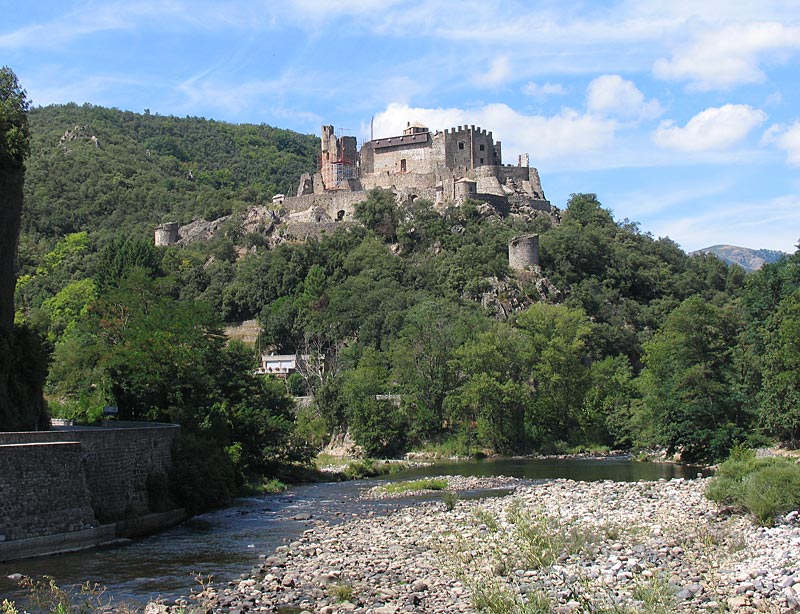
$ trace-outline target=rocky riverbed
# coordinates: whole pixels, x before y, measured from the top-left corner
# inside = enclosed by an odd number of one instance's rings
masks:
[[[308,528],[300,539],[265,555],[250,575],[225,587],[209,588],[195,599],[204,603],[206,611],[236,613],[251,612],[319,613],[358,612],[381,614],[405,612],[612,612],[800,612],[800,525],[797,512],[790,513],[771,528],[758,527],[747,517],[730,514],[702,496],[708,479],[676,480],[655,482],[580,482],[560,480],[534,485],[519,485],[509,496],[456,501],[454,506],[438,501],[415,502],[383,516],[373,515],[331,525],[308,520]]]

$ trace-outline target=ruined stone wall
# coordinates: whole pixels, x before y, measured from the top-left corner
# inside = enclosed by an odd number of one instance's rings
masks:
[[[378,173],[367,176],[362,176],[361,181],[362,185],[365,190],[369,190],[375,187],[392,188],[401,193],[413,193],[419,197],[433,199],[435,195],[435,189],[437,181],[437,177],[434,172],[423,174],[418,173],[398,174]]]
[[[476,178],[478,193],[487,194],[491,194],[499,196],[504,196],[505,194],[498,179],[497,173],[498,167],[494,166],[484,166],[475,169],[474,173]]]
[[[283,206],[291,213],[299,213],[313,209],[321,209],[333,220],[340,219],[340,212],[344,211],[344,217],[352,217],[357,203],[364,201],[367,197],[366,191],[348,191],[327,192],[319,194],[308,194],[301,196],[284,198]],[[371,189],[364,186],[364,190]]]
[[[102,522],[120,519],[128,515],[145,513],[148,508],[147,478],[151,475],[166,474],[172,462],[171,449],[179,430],[178,425],[166,425],[129,423],[128,427],[70,429],[40,432],[26,432],[0,433],[0,444],[33,444],[75,442],[80,444],[80,462],[76,464],[73,456],[66,457],[64,464],[70,474],[83,474],[90,494],[90,504],[98,520]]]
[[[500,183],[504,184],[510,179],[522,186],[525,191],[533,197],[543,201],[546,200],[541,185],[537,168],[525,166],[499,166],[497,169],[497,176]]]
[[[90,502],[90,495],[82,466],[82,447],[79,442],[67,443],[36,443],[0,445],[0,531],[0,542],[87,529],[97,523]]]

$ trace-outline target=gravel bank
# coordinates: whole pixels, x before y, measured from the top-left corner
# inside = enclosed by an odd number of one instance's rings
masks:
[[[702,496],[708,479],[678,480],[634,483],[555,481],[535,486],[519,486],[507,497],[459,501],[451,511],[440,502],[415,503],[385,516],[363,517],[333,526],[311,523],[301,539],[264,555],[262,563],[249,577],[205,594],[214,612],[312,612],[322,614],[353,612],[388,614],[400,612],[476,612],[476,602],[505,602],[513,613],[520,603],[541,603],[543,612],[800,612],[800,525],[795,511],[771,528],[758,528],[748,518],[727,514]]]

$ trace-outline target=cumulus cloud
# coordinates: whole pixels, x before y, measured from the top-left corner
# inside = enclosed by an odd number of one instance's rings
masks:
[[[742,141],[752,129],[763,123],[768,118],[765,112],[746,105],[728,104],[721,107],[708,108],[691,118],[684,127],[676,126],[673,121],[663,121],[653,135],[654,142],[663,147],[688,152],[699,152],[726,149]]]
[[[767,144],[773,144],[787,153],[787,162],[792,165],[800,166],[800,119],[789,126],[781,125],[772,126],[765,134],[762,140]]]
[[[656,99],[646,101],[644,95],[633,82],[624,79],[618,75],[603,75],[593,80],[587,87],[587,109],[592,112],[625,118],[636,119],[651,119],[659,116],[663,112],[659,103]]]
[[[374,136],[378,138],[400,134],[409,121],[420,121],[434,130],[463,125],[474,125],[493,130],[494,140],[501,140],[505,159],[512,160],[520,153],[530,153],[533,162],[560,160],[579,154],[592,153],[613,143],[616,125],[613,120],[589,114],[582,114],[567,108],[552,116],[536,115],[525,115],[504,104],[496,103],[474,109],[446,108],[425,108],[391,103],[385,110],[374,117]],[[361,132],[368,133],[366,125]]]
[[[688,81],[691,88],[699,90],[729,89],[737,85],[761,82],[766,78],[761,66],[767,55],[772,59],[785,59],[800,48],[800,27],[788,26],[776,21],[728,25],[720,29],[702,32],[690,43],[676,50],[670,59],[659,59],[654,63],[653,72],[660,79],[676,81]]]
[[[554,95],[565,95],[567,92],[563,85],[551,83],[538,84],[534,82],[529,82],[520,90],[526,95],[534,97],[544,97]]]

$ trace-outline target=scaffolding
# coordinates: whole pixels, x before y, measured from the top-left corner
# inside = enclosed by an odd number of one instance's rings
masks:
[[[358,155],[358,146],[355,138],[348,136],[337,135],[335,153],[333,157],[330,152],[323,151],[322,155],[319,160],[319,168],[326,190],[351,190],[350,180],[359,178]],[[348,149],[347,144],[352,145]]]

